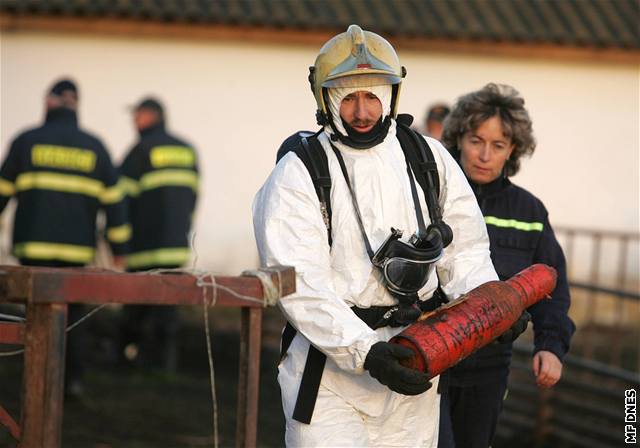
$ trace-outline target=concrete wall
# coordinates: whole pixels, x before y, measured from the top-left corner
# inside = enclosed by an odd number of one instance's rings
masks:
[[[170,128],[192,142],[200,151],[203,175],[203,190],[197,213],[196,240],[199,267],[234,274],[257,264],[251,221],[251,200],[273,166],[276,149],[284,138],[298,129],[315,129],[315,104],[306,80],[308,66],[313,63],[318,48],[305,46],[261,45],[238,42],[152,40],[24,32],[1,34],[0,154],[4,159],[10,140],[22,129],[39,123],[43,116],[43,97],[48,86],[59,76],[73,76],[81,88],[80,124],[102,137],[118,163],[136,138],[127,108],[144,94],[155,94],[166,101]],[[560,62],[400,51],[401,60],[408,70],[399,108],[422,120],[426,106],[435,101],[453,102],[459,95],[492,81],[511,84],[522,92],[532,116],[539,145],[532,159],[526,161],[514,181],[531,190],[547,204],[553,225],[639,231],[639,70],[636,65]],[[632,268],[637,272],[637,252],[632,255]],[[6,223],[2,230],[5,247],[8,234]]]

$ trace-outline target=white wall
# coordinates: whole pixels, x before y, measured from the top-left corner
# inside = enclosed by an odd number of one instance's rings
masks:
[[[283,139],[298,129],[315,129],[315,104],[307,83],[307,67],[313,63],[318,48],[237,43],[151,40],[4,31],[1,37],[0,155],[4,158],[9,143],[18,131],[42,121],[44,93],[56,77],[70,75],[78,81],[81,95],[80,124],[101,137],[118,162],[136,139],[126,107],[149,92],[163,98],[168,109],[169,127],[192,142],[200,151],[204,181],[196,226],[197,266],[234,275],[256,264],[250,209],[252,198],[273,166],[276,150]],[[422,120],[427,104],[440,100],[451,102],[461,94],[493,81],[512,84],[523,93],[533,119],[539,146],[532,160],[526,160],[515,181],[530,189],[547,204],[553,224],[638,231],[639,189],[639,71],[637,66],[604,64],[546,62],[534,60],[477,57],[400,51],[401,60],[408,70],[399,108]],[[8,240],[6,226],[2,240]]]

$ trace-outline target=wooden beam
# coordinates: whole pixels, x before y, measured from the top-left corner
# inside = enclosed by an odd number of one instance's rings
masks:
[[[13,266],[0,266],[0,303],[11,301],[27,304],[26,326],[24,330],[24,359],[21,426],[22,432],[21,448],[34,448],[39,447],[56,448],[60,447],[63,410],[64,368],[68,303],[95,303],[154,304],[202,304],[203,299],[210,303],[215,299],[215,305],[242,307],[241,347],[236,440],[241,447],[254,447],[257,439],[257,430],[262,314],[266,294],[259,279],[250,273],[240,277],[214,276],[215,284],[220,287],[213,294],[213,287],[199,285],[197,277],[184,273],[154,274],[142,273],[135,274],[83,268],[71,269]],[[279,266],[262,270],[269,275],[279,298],[295,292],[295,270],[290,267]],[[12,428],[10,416],[0,421],[20,436],[19,429]],[[9,334],[17,341],[19,330],[13,328]],[[205,275],[203,282],[211,282],[211,278]]]
[[[345,29],[295,29],[258,26],[213,24],[182,22],[158,22],[120,18],[47,16],[0,13],[0,29],[4,32],[13,32],[24,31],[74,33],[128,37],[142,37],[170,39],[249,42],[253,44],[275,44],[312,46],[317,49],[329,39]],[[518,43],[483,40],[395,36],[385,36],[399,51],[406,50],[450,54],[497,56],[524,59],[540,59],[567,62],[598,62],[605,63],[636,64],[640,63],[640,49],[604,48],[552,44],[548,43]]]
[[[18,323],[14,323],[2,322],[0,325],[0,344],[19,345],[23,344],[24,340],[24,324]]]
[[[256,446],[259,396],[260,356],[262,323],[262,308],[255,309],[243,308],[241,320],[239,371],[238,398],[236,425],[236,447],[243,448],[251,448]]]
[[[19,302],[31,295],[31,290],[30,271],[20,266],[4,266],[0,265],[0,302]]]
[[[204,40],[248,41],[254,43],[277,43],[320,46],[337,33],[345,31],[341,29],[331,30],[322,30],[316,29],[300,30],[254,26],[177,22],[159,22],[118,18],[46,16],[40,15],[14,15],[0,12],[0,29],[5,32],[30,31],[38,31],[72,33],[109,35],[114,36],[162,38],[167,39]]]
[[[183,273],[165,273],[161,274],[139,273],[125,273],[96,269],[45,268],[6,266],[0,266],[0,302],[7,301],[26,303],[74,303],[97,304],[110,303],[133,304],[188,305],[202,305],[203,301],[220,306],[264,307],[263,288],[259,279],[255,277],[205,276],[199,279],[194,275]],[[295,292],[295,272],[292,267],[282,267],[269,268],[267,272],[276,287],[281,291],[283,296]],[[199,284],[200,279],[204,285]]]
[[[67,312],[67,305],[63,304],[36,305],[30,304],[27,308],[27,326],[25,346],[23,382],[22,416],[21,420],[22,434],[21,448],[60,448],[63,411],[63,400]]]
[[[16,441],[20,441],[21,433],[21,428],[8,412],[0,405],[0,423],[8,429],[10,434]]]

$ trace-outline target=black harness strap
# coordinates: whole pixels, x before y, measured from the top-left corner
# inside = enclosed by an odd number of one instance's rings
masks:
[[[438,199],[440,192],[439,175],[437,169],[437,165],[432,151],[423,137],[401,122],[397,122],[397,135],[404,153],[418,182],[421,186],[426,197],[426,201],[431,222],[436,222],[441,221],[442,217],[441,211],[438,203]]]
[[[399,115],[397,122],[397,135],[406,158],[418,182],[421,186],[425,195],[426,202],[431,223],[430,227],[433,226],[438,230],[441,235],[444,247],[446,247],[452,242],[453,236],[452,229],[442,220],[442,212],[438,202],[439,198],[440,190],[439,176],[433,152],[422,135],[414,131],[409,126],[413,117],[406,115]]]
[[[319,200],[321,213],[327,231],[328,245],[332,246],[331,208],[330,197],[331,181],[326,154],[317,137],[321,130],[311,137],[301,137],[300,145],[292,149],[304,164],[310,175]],[[293,414],[294,419],[303,423],[310,424],[326,360],[326,356],[314,346],[310,345]],[[284,357],[297,332],[288,321],[282,335],[281,358]]]
[[[293,418],[299,422],[309,424],[312,417],[326,360],[326,356],[314,346],[310,345],[294,410],[293,414]]]
[[[329,246],[333,245],[332,244],[331,213],[330,195],[331,183],[331,179],[328,166],[328,161],[325,153],[317,137],[318,133],[310,137],[301,137],[301,143],[294,151],[302,161],[309,172],[315,188],[320,204],[321,212],[324,223],[327,230]]]
[[[330,144],[336,157],[337,158],[345,181],[352,200],[352,205],[353,205],[358,225],[362,234],[368,256],[371,261],[375,255],[367,236],[357,200],[350,181],[344,160],[339,150],[330,142]]]

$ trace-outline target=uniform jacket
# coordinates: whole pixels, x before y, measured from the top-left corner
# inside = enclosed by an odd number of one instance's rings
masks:
[[[117,184],[117,173],[104,146],[99,139],[78,128],[76,112],[66,108],[58,108],[48,112],[43,126],[23,132],[11,143],[9,152],[0,169],[0,212],[4,209],[10,198],[15,195],[18,200],[13,229],[13,254],[22,261],[41,262],[54,261],[80,265],[90,263],[94,258],[96,242],[96,216],[99,209],[106,210],[106,236],[115,255],[126,253],[131,230],[127,220],[122,191]]]
[[[128,198],[129,213],[133,230],[130,244],[131,252],[127,257],[127,267],[133,270],[157,267],[178,267],[183,265],[189,260],[189,234],[196,202],[199,180],[197,155],[192,146],[168,133],[162,123],[141,131],[139,142],[131,149],[120,168],[121,181]]]
[[[290,265],[296,267],[296,293],[279,300],[279,305],[287,319],[298,331],[279,367],[279,380],[282,387],[285,416],[291,417],[310,342],[328,356],[320,385],[341,397],[360,411],[372,416],[381,416],[398,402],[414,398],[394,393],[371,377],[362,367],[371,345],[381,340],[385,341],[403,329],[388,327],[372,330],[351,311],[350,307],[388,306],[396,303],[384,286],[380,274],[371,264],[356,219],[351,197],[337,159],[330,146],[326,128],[319,138],[327,156],[331,178],[332,232],[333,244],[329,246],[318,198],[310,177],[302,161],[292,152],[282,158],[254,199],[253,208],[255,236],[263,265]],[[453,228],[454,240],[437,263],[438,276],[434,273],[419,294],[422,301],[430,298],[437,286],[439,276],[445,293],[452,299],[483,283],[497,278],[490,260],[486,227],[474,196],[459,167],[438,141],[428,138],[437,164],[441,186],[440,201],[444,220]],[[404,155],[395,134],[395,122],[383,142],[367,150],[356,150],[334,141],[343,157],[362,216],[366,233],[375,251],[394,228],[403,229],[407,239],[418,227]],[[437,413],[438,401],[435,384],[427,393]],[[430,222],[423,194],[419,194],[425,221]]]
[[[470,182],[484,216],[490,240],[492,261],[501,280],[505,280],[522,270],[536,263],[543,263],[555,268],[558,274],[557,285],[550,300],[543,300],[528,309],[532,317],[534,333],[534,353],[543,350],[553,352],[561,361],[567,352],[575,326],[567,314],[570,304],[570,297],[566,271],[565,258],[548,219],[548,213],[542,202],[528,191],[511,183],[508,178],[500,177],[489,184],[479,185]],[[452,384],[467,385],[490,381],[497,376],[506,377],[511,356],[511,343],[501,344],[493,343],[464,360],[452,369]]]

